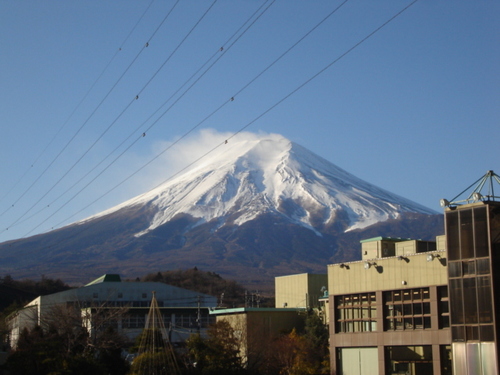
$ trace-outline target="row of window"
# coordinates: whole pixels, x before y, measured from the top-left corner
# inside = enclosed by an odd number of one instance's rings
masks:
[[[130,314],[122,318],[121,322],[122,328],[144,328],[146,321],[146,314]],[[196,329],[198,326],[197,314],[192,314],[190,315],[175,315],[175,326],[184,328],[189,329]],[[210,324],[214,323],[214,318],[208,315],[202,315],[200,318],[200,328],[207,328]],[[164,326],[168,328],[172,322],[172,315],[168,314],[169,315],[163,314],[162,315]]]
[[[335,297],[336,315],[336,331],[340,333],[357,332],[368,332],[377,331],[377,309],[383,309],[384,331],[398,330],[431,329],[431,308],[429,287],[412,289],[389,291],[382,294],[383,301],[378,306],[375,293],[362,293]],[[438,287],[438,304],[439,328],[449,328],[449,312],[447,286]]]

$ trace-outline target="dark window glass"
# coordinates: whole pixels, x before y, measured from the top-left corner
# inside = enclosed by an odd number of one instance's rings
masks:
[[[439,302],[439,306],[440,312],[444,314],[449,313],[449,310],[448,301],[446,300]]]
[[[403,293],[403,300],[406,301],[410,301],[411,299],[411,292],[409,290],[405,290]]]
[[[464,322],[463,310],[462,289],[462,279],[449,279],[450,286],[449,291],[449,298],[452,324],[463,324]]]
[[[477,294],[476,285],[476,278],[463,278],[463,297],[465,302],[464,305],[465,323],[474,324],[478,323],[478,316],[477,307],[476,292]]]
[[[441,286],[437,288],[438,294],[440,299],[441,298],[448,298],[448,290],[447,286]]]
[[[403,308],[404,314],[405,315],[412,315],[412,305],[410,304],[405,304]]]
[[[449,320],[449,316],[441,315],[439,318],[439,326],[441,329],[445,328],[449,328],[450,326]]]
[[[446,213],[446,240],[448,252],[448,256],[450,261],[455,260],[460,260],[459,245],[458,217],[458,211],[451,211]]]
[[[479,340],[479,327],[477,326],[466,326],[466,336],[467,340]]]
[[[489,255],[488,248],[487,222],[487,211],[486,207],[480,207],[474,209],[474,237],[476,257],[485,257]]]
[[[461,277],[462,275],[462,262],[460,261],[456,261],[454,262],[450,262],[448,263],[449,267],[449,277]]]
[[[493,322],[492,300],[491,295],[491,282],[489,276],[477,277],[477,293],[479,316],[479,323],[489,323]]]
[[[490,274],[490,263],[489,258],[484,258],[482,259],[477,259],[476,262],[476,271],[478,275]]]
[[[413,310],[415,315],[421,315],[423,313],[422,304],[420,303],[415,303],[413,306]]]
[[[452,356],[451,345],[441,345],[440,348],[441,370],[441,375],[452,375]]]
[[[475,260],[469,260],[463,262],[463,276],[468,276],[477,274],[476,273]]]
[[[451,330],[452,334],[452,341],[465,341],[465,327],[463,326],[452,326]]]
[[[423,313],[426,314],[430,314],[430,303],[426,302],[427,303],[423,303],[423,311],[424,309]]]
[[[474,257],[473,231],[472,220],[472,209],[460,211],[460,239],[461,259],[468,259]]]
[[[493,325],[483,325],[481,326],[480,327],[480,340],[483,341],[494,341],[494,330]]]

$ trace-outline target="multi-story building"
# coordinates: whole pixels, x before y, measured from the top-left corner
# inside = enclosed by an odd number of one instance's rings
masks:
[[[498,273],[500,266],[500,202],[476,196],[477,202],[460,205],[445,202],[445,224],[448,247],[448,267],[451,320],[451,335],[453,354],[454,375],[477,375],[498,374],[499,369],[498,356],[498,344],[500,337],[500,309],[497,304],[500,300],[500,277]]]
[[[209,314],[209,309],[216,307],[217,303],[216,297],[191,291],[162,283],[154,282],[121,282],[119,275],[111,275],[107,274],[82,287],[48,295],[38,297],[24,306],[24,308],[9,316],[7,322],[10,332],[10,345],[15,348],[20,332],[25,328],[31,329],[37,325],[43,328],[51,319],[67,312],[62,310],[71,309],[73,313],[77,310],[80,316],[79,323],[85,326],[92,335],[99,324],[111,325],[120,332],[124,334],[132,341],[140,334],[145,326],[153,294],[154,293],[166,327],[169,327],[170,339],[172,343],[183,343],[191,333],[205,330],[214,319]]]
[[[500,329],[500,310],[496,307],[500,298],[500,278],[495,271],[500,267],[500,197],[493,194],[493,181],[500,183],[500,176],[490,171],[471,186],[477,186],[462,200],[457,200],[465,191],[450,201],[444,199],[440,202],[445,209],[445,236],[438,236],[435,242],[379,237],[362,241],[361,261],[328,265],[328,282],[330,313],[331,374],[355,375],[388,374],[412,374],[495,375],[499,373],[498,348]],[[482,195],[482,190],[487,187],[489,192]]]
[[[332,373],[358,374],[451,374],[451,348],[447,285],[446,251],[441,247],[436,248],[436,244],[444,245],[441,237],[435,242],[379,237],[361,241],[362,261],[328,265],[328,287],[330,303],[330,344]]]

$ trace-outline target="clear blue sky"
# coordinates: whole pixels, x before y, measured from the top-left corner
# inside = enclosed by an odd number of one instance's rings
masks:
[[[440,212],[439,198],[452,198],[490,169],[500,172],[499,142],[500,136],[500,2],[491,0],[466,1],[420,0],[359,45],[357,45],[412,1],[402,0],[349,0],[249,86],[245,86],[344,1],[334,0],[217,0],[181,0],[161,25],[175,2],[171,0],[116,1],[78,0],[12,1],[0,0],[0,126],[0,242],[44,231],[94,214],[150,189],[183,166],[173,152],[162,157],[93,205],[89,205],[226,102],[189,136],[185,148],[196,140],[209,144],[206,134],[225,136],[251,123],[245,131],[282,134],[362,179]],[[134,134],[108,161],[137,139],[136,143],[95,181],[88,184],[108,163],[97,165],[130,135]],[[221,57],[193,86],[181,86],[206,62],[205,69]],[[256,11],[265,9],[270,6],[260,17],[253,17],[242,37],[226,42]],[[280,103],[280,101],[329,65],[325,71]],[[155,111],[174,94],[173,99],[155,115]],[[205,18],[197,22],[213,3]]]

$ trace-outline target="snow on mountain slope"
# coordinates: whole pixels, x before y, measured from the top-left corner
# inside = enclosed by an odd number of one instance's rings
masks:
[[[198,224],[218,219],[221,226],[227,223],[240,225],[265,212],[274,212],[319,233],[318,228],[333,223],[340,213],[349,218],[346,231],[369,226],[380,221],[396,218],[403,212],[434,214],[434,211],[361,180],[299,145],[279,135],[267,135],[259,138],[232,140],[204,159],[190,170],[152,190],[98,215],[102,216],[128,206],[150,204],[158,209],[149,227],[137,235],[143,234],[167,222],[181,212],[199,219]]]

